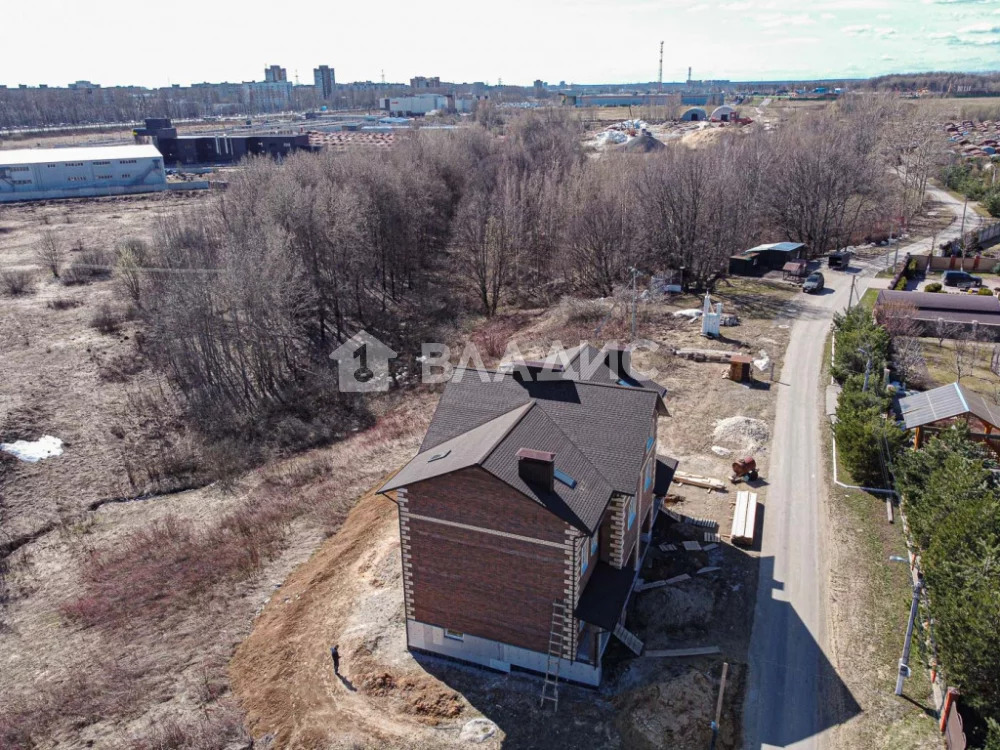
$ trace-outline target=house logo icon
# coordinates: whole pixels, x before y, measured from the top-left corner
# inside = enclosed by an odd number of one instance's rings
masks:
[[[362,329],[331,353],[330,358],[338,362],[338,371],[339,391],[344,392],[366,392],[387,391],[390,385],[389,370],[389,360],[397,356],[396,352]]]

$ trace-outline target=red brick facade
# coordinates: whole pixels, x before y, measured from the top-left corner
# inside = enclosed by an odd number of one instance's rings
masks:
[[[630,529],[627,524],[629,497],[618,496],[610,501],[600,528],[600,548],[581,575],[582,548],[590,549],[590,537],[581,538],[579,531],[478,466],[415,483],[401,491],[400,516],[407,618],[543,653],[547,651],[553,601],[560,600],[575,604],[600,559],[611,564],[635,563],[637,540],[652,503],[652,489],[645,489],[645,476],[637,477],[636,514]],[[575,655],[577,624],[575,620],[567,625],[568,652]],[[655,460],[655,445],[648,453]],[[620,536],[623,546],[613,544]]]

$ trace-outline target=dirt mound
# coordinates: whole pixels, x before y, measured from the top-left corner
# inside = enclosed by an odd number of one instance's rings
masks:
[[[713,718],[715,687],[712,679],[696,670],[667,681],[647,686],[622,695],[616,702],[619,714],[616,722],[623,739],[623,746],[637,750],[657,750],[661,748],[701,750],[709,745],[711,738],[710,722]]]
[[[661,150],[666,147],[662,142],[650,135],[644,134],[630,140],[620,148],[629,153],[647,153]]]
[[[715,423],[714,436],[715,442],[729,446],[752,453],[758,453],[765,449],[770,437],[769,427],[765,421],[742,416],[736,416],[719,420]]]
[[[718,674],[722,670],[716,666],[709,674],[690,667],[679,673],[675,670],[664,681],[642,687],[623,694],[614,701],[617,712],[616,724],[622,736],[622,746],[634,750],[652,750],[662,748],[674,750],[702,750],[708,746],[711,739],[710,725],[714,716],[719,687]],[[719,732],[718,748],[734,748],[740,746],[742,714],[741,702],[745,668],[742,664],[730,664]]]

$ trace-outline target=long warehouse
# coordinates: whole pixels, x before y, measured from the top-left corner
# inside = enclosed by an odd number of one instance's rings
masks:
[[[163,157],[154,145],[122,145],[113,146],[0,150],[0,202],[80,197],[93,197],[159,191],[167,189]]]

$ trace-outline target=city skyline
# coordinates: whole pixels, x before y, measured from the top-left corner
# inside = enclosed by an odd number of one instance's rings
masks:
[[[303,0],[284,18],[270,5],[249,1],[237,18],[226,8],[179,0],[170,6],[171,25],[149,35],[135,36],[144,23],[143,12],[119,0],[101,0],[85,4],[52,0],[23,7],[17,32],[0,51],[0,84],[64,86],[79,79],[106,86],[131,85],[150,87],[207,82],[263,80],[266,65],[285,67],[290,83],[313,84],[313,69],[323,63],[337,70],[337,82],[378,81],[405,82],[415,76],[439,76],[442,80],[530,85],[533,81],[623,84],[656,80],[659,42],[664,41],[664,81],[683,81],[691,65],[694,79],[795,80],[867,77],[891,73],[935,71],[980,71],[1000,69],[1000,0],[818,0],[806,9],[796,0],[627,0],[613,6],[594,0],[556,0],[543,4],[513,0],[498,14],[448,0],[418,6],[391,1],[384,4],[375,18],[365,7],[339,7]],[[53,48],[78,49],[68,65],[65,56],[35,54],[33,29],[44,29]],[[79,39],[123,39],[126,43],[78,45]],[[131,51],[127,39],[140,38],[143,45]],[[150,15],[150,22],[162,25],[165,14]],[[185,19],[198,26],[197,31],[186,31]],[[208,46],[210,54],[184,52]]]

